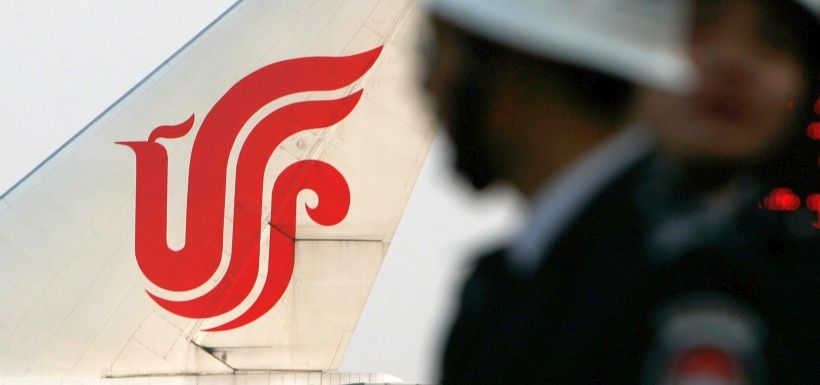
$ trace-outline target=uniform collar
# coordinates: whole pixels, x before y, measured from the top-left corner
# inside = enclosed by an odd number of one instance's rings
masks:
[[[541,264],[542,256],[547,255],[558,237],[574,220],[591,199],[615,178],[651,151],[652,143],[650,136],[643,127],[635,124],[624,129],[602,144],[592,149],[565,168],[543,185],[530,205],[530,215],[523,230],[512,245],[508,261],[511,269],[516,272],[525,275],[535,272]]]

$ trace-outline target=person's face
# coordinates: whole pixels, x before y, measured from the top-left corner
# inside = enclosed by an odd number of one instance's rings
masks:
[[[482,105],[488,96],[474,88],[476,84],[475,79],[469,75],[470,61],[475,59],[469,50],[461,33],[441,22],[434,22],[432,43],[426,57],[424,85],[432,100],[436,113],[453,144],[455,152],[455,169],[477,189],[481,189],[500,179],[499,162],[501,152],[498,143],[502,136],[490,129],[486,120],[486,106]]]
[[[645,91],[641,98],[642,113],[656,131],[662,151],[686,159],[706,158],[745,162],[753,161],[786,137],[794,121],[793,109],[796,103],[805,103],[808,90],[786,21],[769,17],[755,0],[699,0],[696,4],[689,54],[700,74],[700,81],[694,93],[687,96],[675,96],[656,91]]]
[[[449,90],[464,64],[464,55],[460,52],[458,35],[452,30],[445,27],[439,22],[432,20],[430,24],[430,34],[429,39],[422,42],[424,46],[423,58],[423,84],[430,97],[437,116],[445,122],[452,119],[445,115],[453,109],[449,108],[453,103]]]

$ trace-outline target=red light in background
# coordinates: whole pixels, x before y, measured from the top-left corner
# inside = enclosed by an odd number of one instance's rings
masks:
[[[785,188],[775,188],[765,199],[764,197],[763,206],[767,209],[773,211],[795,211],[800,207],[801,199],[792,190]]]
[[[809,126],[807,130],[808,135],[811,139],[816,140],[820,140],[820,122],[814,122],[809,125]]]
[[[806,204],[809,209],[818,213],[818,220],[813,223],[816,228],[820,229],[820,194],[813,194],[808,196],[806,200]]]
[[[812,194],[807,197],[806,203],[808,208],[813,211],[820,211],[820,194]]]

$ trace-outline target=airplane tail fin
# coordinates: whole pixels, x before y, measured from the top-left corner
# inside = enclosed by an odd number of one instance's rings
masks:
[[[420,10],[412,0],[311,1],[291,0],[273,2],[248,0],[236,4],[96,119],[0,199],[0,377],[129,378],[161,378],[182,375],[242,375],[242,382],[311,384],[390,381],[389,377],[375,375],[339,377],[337,370],[433,137],[412,76]]]

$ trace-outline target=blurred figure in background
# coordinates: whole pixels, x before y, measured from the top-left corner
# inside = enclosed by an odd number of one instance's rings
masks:
[[[613,327],[623,330],[618,314],[633,284],[634,271],[643,267],[633,255],[642,245],[640,221],[633,220],[638,208],[620,203],[631,199],[643,162],[650,153],[650,139],[640,128],[625,127],[633,107],[635,84],[681,92],[692,84],[688,63],[676,54],[683,37],[684,2],[631,0],[535,0],[511,2],[499,0],[442,0],[430,2],[435,37],[426,84],[455,147],[457,170],[479,190],[498,182],[509,183],[529,199],[532,208],[524,232],[507,247],[481,257],[464,290],[461,306],[444,356],[443,384],[561,383],[572,384],[618,383],[638,377],[634,372],[626,374],[618,367],[610,367],[607,358],[622,338],[611,339]],[[578,225],[578,217],[585,213],[595,220]]]
[[[817,152],[820,142],[813,142],[806,136],[806,129],[813,117],[812,105],[817,97],[818,60],[817,17],[804,4],[820,3],[815,0],[781,1],[728,1],[696,1],[693,31],[689,52],[700,73],[702,85],[691,95],[683,96],[650,89],[641,94],[641,114],[650,124],[659,141],[659,150],[667,165],[674,165],[693,191],[716,192],[727,187],[736,175],[757,175],[764,189],[785,186],[792,187],[802,194],[816,193],[818,178]]]
[[[658,156],[651,162],[637,196],[643,217],[647,218],[646,250],[650,269],[643,292],[645,320],[634,335],[649,337],[644,375],[646,383],[688,383],[697,379],[719,384],[802,384],[820,382],[820,318],[810,310],[820,308],[820,231],[811,224],[818,216],[810,211],[807,197],[820,191],[819,143],[808,137],[806,128],[817,117],[811,107],[818,96],[820,36],[818,29],[818,0],[697,0],[695,5],[689,52],[701,79],[694,93],[684,96],[649,90],[641,93],[640,111],[658,139]]]
[[[499,181],[511,183],[531,199],[532,211],[523,234],[504,249],[481,257],[463,290],[462,301],[444,352],[442,377],[445,384],[547,383],[556,384],[800,384],[817,382],[819,320],[809,312],[818,306],[818,237],[804,209],[786,214],[762,210],[759,204],[772,186],[789,186],[802,195],[817,191],[817,152],[805,133],[811,102],[817,96],[817,20],[811,0],[730,0],[696,1],[689,51],[703,77],[693,95],[676,95],[657,90],[643,91],[639,108],[658,137],[659,155],[650,156],[651,146],[638,128],[625,126],[631,92],[612,92],[613,77],[647,84],[634,74],[636,61],[653,68],[669,68],[623,43],[647,34],[646,19],[669,24],[659,13],[629,11],[632,21],[613,22],[623,2],[544,2],[544,8],[488,1],[441,1],[432,2],[437,45],[428,84],[457,152],[457,167],[478,189]],[[596,30],[612,36],[608,44],[588,45]],[[540,86],[563,79],[563,87],[546,94]],[[532,35],[557,39],[533,48]],[[595,21],[584,28],[571,27],[576,18]],[[620,28],[642,30],[643,34],[618,34]],[[520,59],[540,64],[523,71]],[[597,100],[597,109],[577,108],[582,104]],[[609,81],[588,81],[590,72]]]

